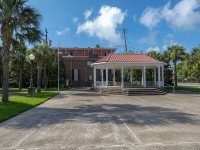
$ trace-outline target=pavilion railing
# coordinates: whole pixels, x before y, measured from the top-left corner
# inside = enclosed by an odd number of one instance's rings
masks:
[[[101,81],[97,81],[96,84],[98,86],[107,86],[106,83],[106,81],[103,81],[103,85]],[[108,81],[108,86],[116,86],[116,82],[112,81]]]

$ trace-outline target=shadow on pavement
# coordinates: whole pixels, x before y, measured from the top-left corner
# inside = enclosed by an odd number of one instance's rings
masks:
[[[47,127],[51,125],[61,123],[74,122],[78,121],[80,124],[84,122],[104,124],[108,123],[113,124],[123,124],[123,122],[134,125],[139,126],[152,125],[156,126],[157,125],[163,125],[179,123],[182,124],[199,124],[200,120],[195,119],[195,115],[181,112],[174,109],[170,109],[161,107],[154,107],[150,106],[146,107],[138,105],[124,104],[102,104],[94,105],[83,105],[72,107],[71,109],[63,108],[57,108],[37,107],[26,112],[12,119],[7,122],[0,124],[0,126],[4,126],[6,128],[11,128],[23,129],[37,127],[41,122],[42,125]]]

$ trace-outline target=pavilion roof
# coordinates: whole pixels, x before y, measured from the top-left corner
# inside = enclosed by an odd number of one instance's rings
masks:
[[[98,60],[97,63],[106,62],[136,62],[140,63],[145,62],[153,63],[157,63],[161,62],[151,57],[144,54],[122,54],[112,53]]]

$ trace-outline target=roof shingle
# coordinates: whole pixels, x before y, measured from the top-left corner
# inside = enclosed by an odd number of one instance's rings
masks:
[[[120,54],[112,53],[98,60],[97,63],[106,62],[150,62],[152,63],[157,62],[161,62],[157,60],[144,54]]]

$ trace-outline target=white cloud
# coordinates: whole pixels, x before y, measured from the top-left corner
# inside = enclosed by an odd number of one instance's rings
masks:
[[[76,17],[74,17],[73,19],[72,17],[73,23],[76,23],[80,20]]]
[[[172,28],[176,29],[185,30],[189,30],[193,29],[199,25],[200,25],[200,13],[198,10],[200,7],[200,0],[180,0],[172,9],[170,2],[169,2],[161,8],[157,8],[147,7],[144,11],[140,19],[140,23],[144,25],[149,28],[151,28],[155,27],[159,24],[161,20],[165,20]]]
[[[137,20],[137,19],[136,15],[133,15],[133,22],[136,22]]]
[[[195,11],[199,8],[200,8],[200,1],[198,0],[183,0],[178,3],[178,4],[173,7],[175,8],[170,9],[170,3],[167,3],[164,7],[162,11],[163,18],[174,28],[186,30],[190,30],[195,28],[196,25],[200,24],[200,12]]]
[[[156,26],[157,26],[161,19],[160,13],[160,9],[150,8],[152,7],[147,7],[144,11],[140,19],[140,23],[151,29]]]
[[[66,34],[66,33],[70,31],[70,28],[64,28],[64,29],[56,31],[56,33],[58,36],[62,36]]]
[[[93,37],[97,37],[100,39],[107,41],[112,45],[120,44],[122,40],[121,37],[120,32],[117,32],[117,27],[122,24],[126,15],[126,12],[123,12],[120,8],[108,6],[102,6],[99,11],[99,14],[95,19],[91,20],[87,20],[82,24],[79,25],[77,29],[77,34],[79,34],[83,32],[88,34],[89,36]]]
[[[153,51],[160,52],[160,48],[157,46],[155,47],[151,47],[146,50],[148,52]]]
[[[181,44],[174,41],[175,40],[171,40],[166,44],[164,44],[162,48],[164,51],[167,50],[168,47],[174,45],[178,45],[176,44],[180,45],[181,45]]]
[[[142,44],[144,44],[148,45],[153,46],[157,45],[157,41],[156,34],[155,32],[150,32],[149,34],[144,37],[140,39],[139,40],[138,42]]]
[[[89,18],[91,15],[93,11],[93,9],[89,9],[91,10],[87,10],[83,13],[84,15],[85,20],[89,19]]]

